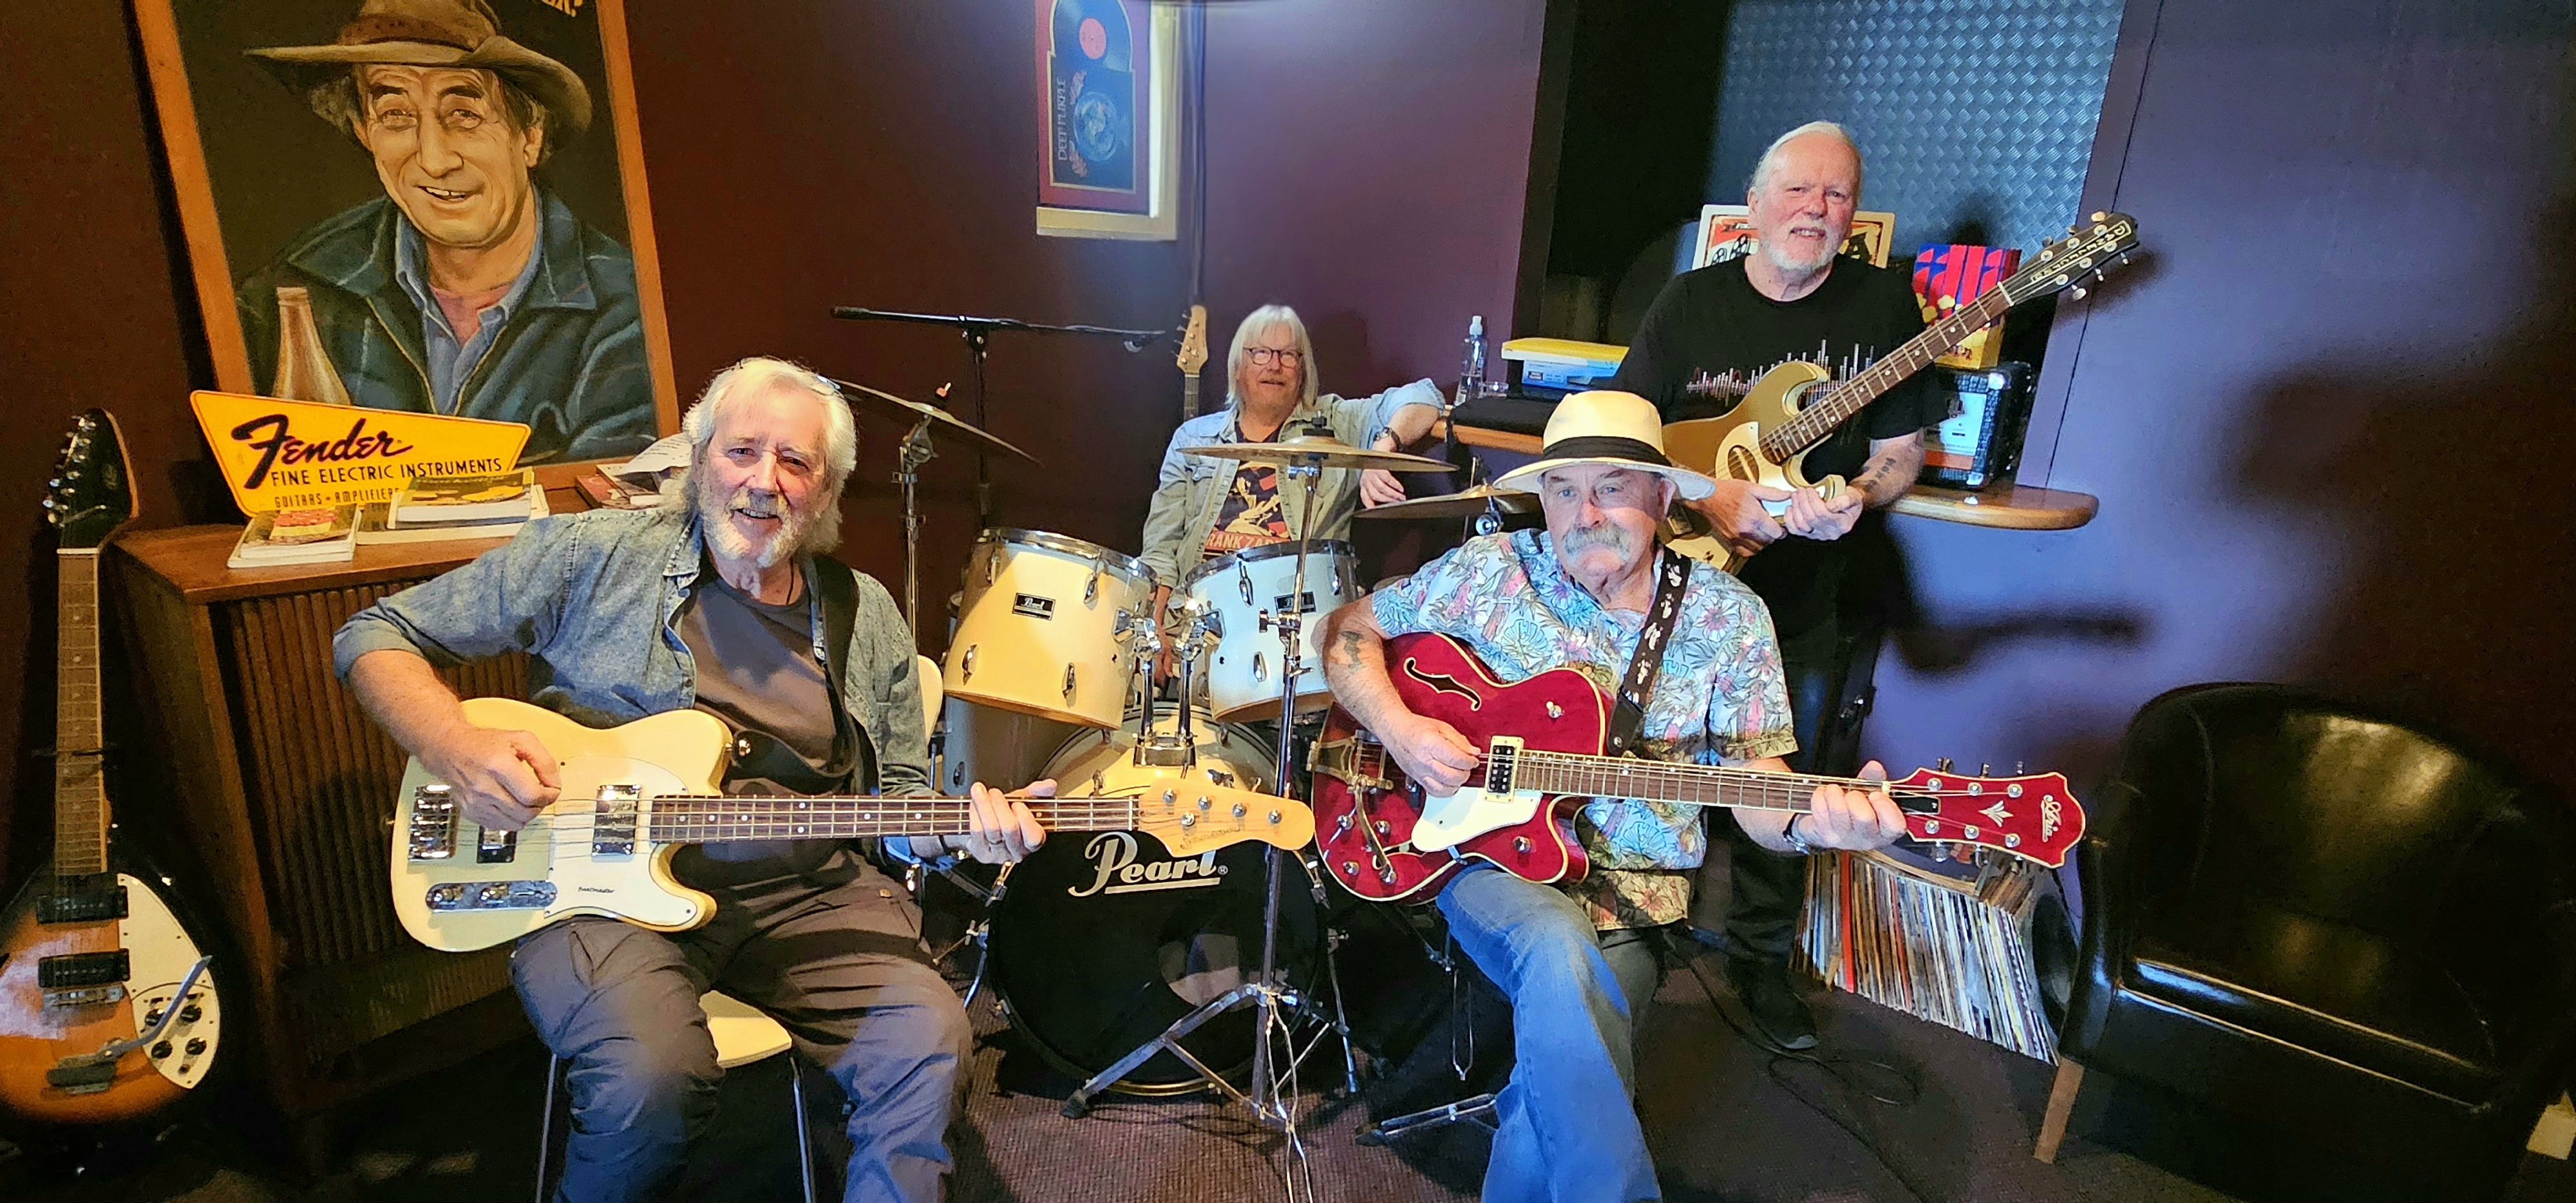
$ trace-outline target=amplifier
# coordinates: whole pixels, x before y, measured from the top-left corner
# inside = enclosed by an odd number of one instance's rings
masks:
[[[2009,483],[2018,465],[2031,408],[2035,373],[2028,363],[2008,362],[1986,368],[1968,369],[1939,366],[1929,369],[1953,414],[1928,434],[1921,483],[1976,491],[1998,482]]]

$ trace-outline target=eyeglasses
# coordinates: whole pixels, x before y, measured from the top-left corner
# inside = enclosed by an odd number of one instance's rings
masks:
[[[1296,349],[1279,349],[1260,347],[1251,347],[1246,349],[1246,357],[1252,364],[1265,365],[1276,363],[1283,363],[1293,366],[1302,362],[1303,353]]]

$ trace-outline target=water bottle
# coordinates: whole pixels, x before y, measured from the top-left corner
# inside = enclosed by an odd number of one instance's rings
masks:
[[[1482,315],[1473,316],[1465,342],[1464,363],[1457,399],[1459,405],[1485,394],[1486,346]]]

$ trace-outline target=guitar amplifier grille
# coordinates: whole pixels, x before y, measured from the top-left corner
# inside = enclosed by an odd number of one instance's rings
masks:
[[[411,581],[247,599],[217,608],[228,680],[234,690],[244,778],[286,972],[316,969],[412,949],[394,916],[387,890],[388,829],[406,758],[335,678],[331,663],[331,635],[346,618]],[[526,696],[525,658],[514,655],[443,673],[462,696]]]

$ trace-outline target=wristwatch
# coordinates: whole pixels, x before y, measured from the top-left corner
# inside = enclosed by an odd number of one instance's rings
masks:
[[[1797,832],[1796,823],[1801,818],[1806,817],[1805,812],[1793,813],[1784,828],[1783,837],[1792,852],[1801,856],[1812,856],[1817,850]]]

